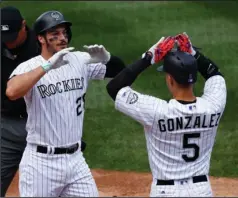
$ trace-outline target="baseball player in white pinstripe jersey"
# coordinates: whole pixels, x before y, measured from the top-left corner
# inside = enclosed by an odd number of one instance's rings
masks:
[[[108,83],[107,88],[109,94],[115,101],[115,108],[121,112],[133,118],[143,125],[145,133],[147,147],[150,166],[153,178],[150,196],[153,197],[180,196],[185,197],[212,196],[212,192],[209,180],[209,171],[211,154],[215,139],[217,128],[225,107],[227,94],[225,81],[216,64],[202,54],[198,51],[194,49],[186,33],[172,37],[162,38],[159,42],[150,48],[147,52],[143,54],[142,58],[126,68],[112,80]],[[157,70],[166,72],[166,82],[173,99],[168,101],[139,93],[130,87],[133,82],[139,74],[149,66],[164,60],[164,65]],[[197,98],[193,93],[193,85],[197,79],[197,70],[206,79],[203,96]],[[178,45],[178,49],[174,51],[175,41]]]
[[[34,27],[41,49],[41,55],[35,57],[21,64],[15,69],[11,75],[7,86],[6,95],[12,100],[25,96],[24,97],[27,107],[28,117],[26,128],[28,133],[27,138],[27,145],[22,158],[19,169],[20,177],[19,188],[20,192],[20,196],[35,197],[55,197],[59,196],[94,197],[98,196],[98,191],[93,177],[80,149],[84,114],[85,96],[89,80],[94,79],[103,79],[107,77],[113,77],[124,68],[124,63],[117,57],[112,55],[102,46],[94,45],[85,47],[88,52],[70,52],[74,48],[66,48],[71,39],[71,22],[66,21],[61,13],[57,11],[49,11],[42,14],[35,22]]]

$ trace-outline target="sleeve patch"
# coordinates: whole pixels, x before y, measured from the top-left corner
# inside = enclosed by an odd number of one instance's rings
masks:
[[[138,95],[136,93],[130,92],[127,98],[126,103],[131,104],[133,104],[137,102],[138,100]]]

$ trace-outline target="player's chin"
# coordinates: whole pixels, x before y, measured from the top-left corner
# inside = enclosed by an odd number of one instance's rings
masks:
[[[68,45],[66,43],[65,45],[61,45],[57,46],[57,51],[59,51],[68,47]]]

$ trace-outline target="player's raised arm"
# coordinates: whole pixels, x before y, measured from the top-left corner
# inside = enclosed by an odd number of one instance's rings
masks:
[[[198,69],[201,74],[206,80],[206,82],[204,88],[204,92],[202,96],[205,100],[209,101],[215,108],[219,109],[223,109],[225,106],[226,102],[227,92],[225,80],[218,67],[215,63],[201,53],[197,52],[194,57],[197,59],[198,67]]]
[[[172,49],[174,45],[174,39],[171,37],[166,38],[166,40],[163,36],[157,43],[150,48],[147,52],[142,55],[142,58],[136,61],[124,69],[112,80],[108,83],[107,88],[108,93],[112,98],[114,101],[116,98],[117,94],[121,88],[128,86],[130,86],[134,82],[138,75],[151,65],[155,63],[157,63],[162,60],[166,53]]]
[[[199,51],[194,49],[188,36],[185,32],[176,36],[176,40],[177,40],[180,47],[180,50],[183,51],[187,52],[191,54],[197,59],[198,69],[198,70],[203,77],[204,77],[206,81],[204,89],[204,93],[201,97],[208,101],[216,108],[221,109],[225,107],[227,93],[225,80],[218,67],[214,62],[205,56],[200,52]]]
[[[10,79],[7,84],[6,94],[9,99],[11,100],[15,100],[19,98],[24,97],[27,93],[49,70],[57,68],[65,63],[63,60],[63,56],[67,54],[70,51],[74,49],[74,48],[70,47],[72,48],[67,48],[62,50],[58,52],[42,65],[37,67],[36,68],[31,70],[31,66],[24,64],[25,63],[19,65],[13,72],[10,77]]]
[[[152,46],[147,52],[142,55],[142,58],[136,61],[124,69],[113,79],[108,83],[107,88],[108,93],[112,98],[115,102],[115,108],[121,112],[129,116],[137,121],[146,127],[151,127],[154,120],[154,115],[158,106],[166,105],[166,101],[161,100],[151,96],[142,94],[132,90],[129,86],[134,82],[138,75],[151,65],[158,62],[163,59],[163,58],[167,53],[169,51],[173,48],[174,44],[174,39],[171,37],[166,38],[162,37],[159,42]]]
[[[84,48],[88,54],[87,58],[87,65],[88,75],[89,79],[97,79],[112,78],[114,77],[121,71],[125,68],[125,64],[122,59],[117,56],[113,55],[107,51],[103,45],[99,45],[95,44],[96,45],[88,45],[90,46],[85,45]]]

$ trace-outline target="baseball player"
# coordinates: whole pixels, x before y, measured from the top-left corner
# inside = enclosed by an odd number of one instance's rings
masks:
[[[110,54],[103,46],[96,45],[84,47],[89,52],[70,52],[74,49],[68,46],[72,36],[71,27],[72,23],[65,20],[63,14],[57,11],[48,11],[39,16],[34,24],[34,28],[41,50],[41,54],[22,63],[13,71],[7,85],[6,94],[12,101],[24,96],[27,108],[28,118],[26,126],[27,133],[27,144],[19,168],[19,186],[20,196],[35,197],[52,197],[61,196],[94,197],[98,196],[98,191],[93,177],[80,149],[82,133],[86,90],[90,79],[103,79],[107,77],[113,77],[124,68],[124,63],[117,57]]]
[[[18,65],[23,62],[40,54],[39,48],[37,44],[36,35],[28,25],[26,20],[23,17],[20,11],[15,7],[11,6],[1,7],[1,81],[1,197],[4,197],[18,168],[24,150],[26,145],[26,137],[27,133],[25,129],[27,118],[26,106],[23,98],[13,101],[9,100],[5,93],[9,76]],[[84,151],[86,147],[86,143],[82,140],[81,145],[81,150]]]
[[[225,81],[216,64],[199,52],[194,50],[188,37],[186,34],[180,34],[175,37],[162,37],[160,41],[143,54],[142,58],[127,67],[108,83],[107,88],[109,94],[115,102],[115,108],[121,112],[133,118],[143,125],[145,133],[149,162],[153,178],[150,195],[152,197],[180,197],[195,197],[202,196],[207,197],[212,196],[212,192],[209,180],[209,170],[211,154],[215,139],[217,128],[225,107],[227,94]],[[168,88],[174,99],[167,101],[137,92],[130,87],[138,75],[144,70],[150,66],[161,61],[162,59],[165,63],[157,70],[166,72],[165,78]],[[193,93],[193,86],[197,79],[197,70],[206,79],[203,96],[197,98]],[[178,45],[178,49],[174,51],[175,41]]]

